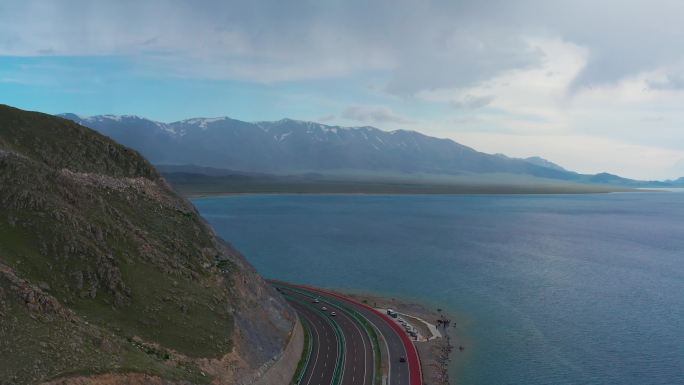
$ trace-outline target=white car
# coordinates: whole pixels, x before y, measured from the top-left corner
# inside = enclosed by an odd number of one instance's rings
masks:
[[[320,302],[318,298],[314,298],[312,302],[315,303],[319,303]]]
[[[333,311],[329,314],[332,316],[336,316],[336,312],[334,311]]]
[[[321,307],[322,312],[323,311],[327,311],[328,310],[327,307],[323,306],[324,307]]]

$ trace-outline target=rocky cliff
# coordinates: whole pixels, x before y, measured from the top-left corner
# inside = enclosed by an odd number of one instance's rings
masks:
[[[0,364],[0,384],[59,383],[248,383],[284,350],[295,325],[295,314],[232,247],[216,237],[189,202],[175,194],[154,168],[141,155],[87,128],[62,118],[0,106]]]

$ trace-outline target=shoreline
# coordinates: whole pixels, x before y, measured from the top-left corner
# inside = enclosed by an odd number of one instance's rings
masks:
[[[384,313],[389,309],[394,310],[398,315],[397,319],[401,319],[417,333],[417,338],[411,338],[417,350],[425,383],[440,385],[451,385],[450,370],[450,364],[453,358],[453,353],[465,350],[463,343],[455,338],[455,330],[460,323],[448,312],[442,309],[431,310],[427,305],[418,301],[365,293],[356,293],[345,291],[337,291],[345,296],[366,304]],[[448,326],[437,325],[437,320],[449,320]]]
[[[660,193],[665,191],[649,190],[622,191],[618,190],[614,191],[561,192],[460,192],[424,192],[420,193],[416,192],[194,192],[190,193],[182,192],[177,192],[187,199],[198,199],[218,197],[245,196],[284,196],[288,195],[293,196],[497,196],[514,195],[518,196],[527,195],[539,196],[546,195],[586,195],[601,194],[644,193]]]
[[[304,174],[282,175],[240,173],[207,175],[202,173],[182,172],[169,169],[161,175],[180,193],[187,196],[204,196],[246,194],[281,194],[285,193],[300,194],[444,194],[579,194],[619,192],[644,191],[648,186],[615,185],[598,183],[593,183],[578,176],[578,180],[551,179],[513,174],[500,173],[437,175],[411,174],[394,175],[378,174],[344,175]]]

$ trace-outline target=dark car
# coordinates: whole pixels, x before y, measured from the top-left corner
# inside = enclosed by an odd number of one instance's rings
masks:
[[[402,356],[400,357],[399,358],[399,362],[406,362],[406,358]]]

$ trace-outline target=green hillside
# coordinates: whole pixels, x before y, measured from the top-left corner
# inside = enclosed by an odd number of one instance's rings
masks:
[[[70,375],[115,372],[119,373],[142,372],[172,379],[203,383],[211,380],[211,366],[199,358],[219,359],[234,349],[255,367],[277,352],[287,339],[293,316],[281,300],[265,301],[273,294],[236,252],[216,238],[189,202],[175,195],[153,167],[137,153],[91,130],[61,118],[0,106],[0,317],[0,362],[12,364],[0,366],[0,383],[35,383]],[[236,325],[248,324],[235,315],[250,316],[243,308],[266,315],[252,324],[253,330],[241,330],[240,335],[264,334],[272,337],[272,346],[259,347],[235,346]],[[273,308],[254,307],[263,301]]]

